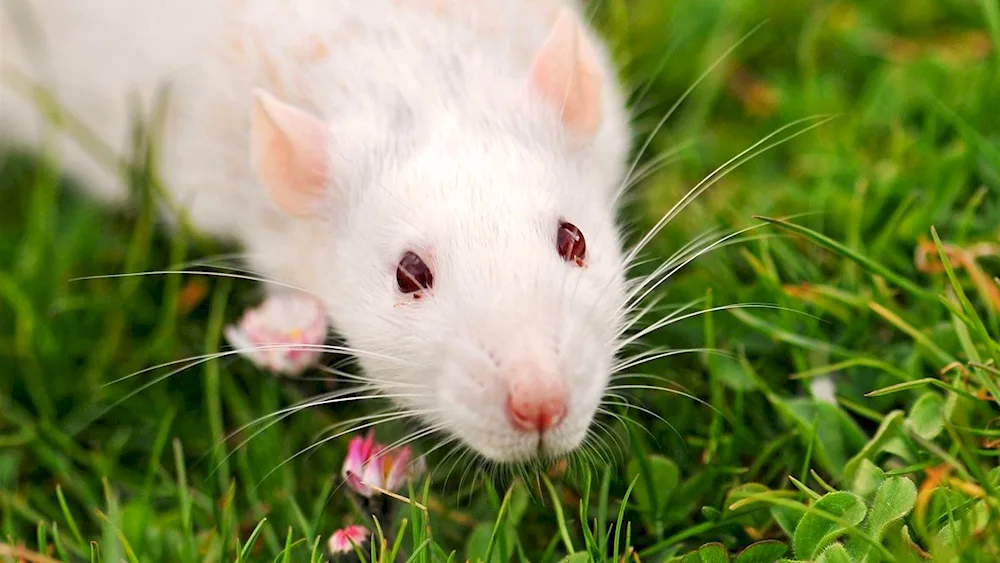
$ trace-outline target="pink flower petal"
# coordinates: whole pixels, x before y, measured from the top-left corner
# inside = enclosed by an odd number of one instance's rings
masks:
[[[386,488],[384,476],[384,458],[378,452],[366,461],[361,477],[366,486],[382,488]]]
[[[327,320],[321,302],[300,292],[274,295],[266,299],[260,306],[246,311],[236,325],[226,327],[225,335],[230,344],[258,367],[280,374],[297,375],[315,363],[322,356],[322,350],[317,347],[324,342],[327,331]],[[296,348],[294,344],[304,344]]]
[[[374,441],[374,431],[370,431],[364,439],[359,436],[353,438],[348,445],[348,452],[343,464],[341,474],[348,487],[363,496],[369,498],[376,493],[375,488],[395,491],[401,488],[406,481],[418,478],[426,469],[425,461],[422,457],[414,458],[412,449],[408,446],[395,451],[388,451],[385,445]]]
[[[411,448],[407,446],[403,448],[394,456],[387,459],[386,467],[385,488],[395,491],[400,486],[406,477],[409,466],[412,456]]]
[[[356,437],[351,440],[348,447],[348,453],[342,469],[342,475],[348,486],[364,497],[371,497],[374,491],[369,487],[367,482],[381,487],[381,479],[372,479],[369,473],[372,466],[377,465],[377,460],[373,460],[373,454],[380,446],[376,444],[373,431],[369,431],[368,435],[364,438]]]
[[[331,536],[328,543],[329,551],[334,554],[343,553],[347,553],[353,551],[352,541],[360,547],[367,539],[370,534],[369,530],[363,526],[357,525],[352,525],[345,528],[335,531]]]

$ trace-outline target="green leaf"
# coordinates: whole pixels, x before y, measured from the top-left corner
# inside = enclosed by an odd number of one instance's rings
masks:
[[[770,512],[772,516],[788,537],[792,537],[798,524],[802,518],[803,512],[784,506],[772,506]]]
[[[885,474],[882,469],[867,459],[862,459],[859,465],[853,480],[853,492],[859,495],[867,501],[871,500],[885,480]]]
[[[812,510],[804,515],[795,529],[793,540],[794,553],[797,557],[809,560],[814,559],[820,551],[844,533],[846,525],[855,526],[862,522],[867,512],[867,508],[861,498],[853,493],[843,492],[828,493],[811,506]],[[831,521],[830,516],[838,518],[843,523]],[[826,515],[818,515],[815,511],[825,511]]]
[[[719,521],[722,517],[723,513],[717,509],[713,507],[707,506],[703,506],[701,509],[702,514],[705,519],[711,521]]]
[[[756,380],[750,375],[747,372],[741,364],[724,358],[714,356],[709,359],[712,366],[713,372],[716,373],[722,383],[733,390],[742,391],[746,391],[753,390],[757,388]]]
[[[680,473],[677,465],[671,459],[657,455],[651,455],[646,460],[650,468],[651,480],[655,493],[655,497],[659,507],[651,506],[651,494],[644,479],[640,478],[636,482],[633,494],[635,505],[641,510],[647,511],[654,510],[661,510],[666,507],[673,493],[678,486]],[[628,465],[627,473],[629,481],[640,475],[640,460],[634,458]]]
[[[561,560],[561,563],[586,563],[594,561],[588,552],[577,552],[567,556]]]
[[[522,518],[531,503],[530,493],[523,483],[519,482],[512,485],[510,504],[507,519],[515,527],[519,524]]]
[[[919,397],[913,405],[905,422],[906,426],[916,434],[926,439],[931,440],[937,437],[944,428],[943,414],[945,401],[941,394],[929,391]]]
[[[877,540],[884,538],[886,528],[893,522],[905,517],[914,507],[917,496],[917,489],[912,480],[903,476],[895,476],[887,479],[879,488],[869,516],[865,523],[865,530]]]
[[[870,513],[864,523],[863,528],[875,541],[881,541],[889,527],[895,523],[900,522],[914,507],[917,495],[916,485],[910,479],[901,476],[887,478],[877,491]],[[869,561],[874,551],[873,546],[855,538],[847,545],[853,561]]]
[[[679,559],[680,563],[730,563],[730,556],[726,547],[722,543],[712,542],[701,546],[697,551],[692,551]]]
[[[702,563],[729,563],[730,559],[728,551],[725,546],[720,543],[711,543],[701,546],[697,552]]]
[[[776,563],[788,550],[788,546],[785,544],[776,540],[763,540],[750,545],[738,554],[734,563]]]
[[[896,410],[889,413],[883,420],[875,434],[872,438],[861,450],[861,451],[848,461],[844,468],[844,475],[847,479],[852,480],[862,460],[872,458],[883,450],[884,445],[891,439],[898,435],[899,426],[904,418],[904,413],[900,410]]]
[[[468,560],[475,562],[484,562],[488,551],[490,551],[491,541],[495,541],[494,534],[494,523],[485,522],[476,526],[466,540],[466,556]],[[508,521],[504,526],[504,536],[508,556],[514,553],[517,533],[515,528]],[[488,563],[501,563],[501,549],[493,549]]]
[[[842,476],[842,472],[847,464],[850,453],[863,446],[866,437],[853,419],[849,416],[837,405],[816,401],[812,399],[797,398],[781,400],[794,416],[803,436],[811,436],[813,432],[813,421],[817,419],[816,430],[816,438],[813,445],[817,462],[827,471],[839,480]]]
[[[816,563],[852,563],[858,560],[852,560],[844,546],[838,543],[834,543],[824,550],[816,560]]]
[[[959,518],[950,520],[940,529],[937,535],[937,541],[946,546],[956,546],[983,532],[990,522],[990,510],[985,501],[978,501]]]
[[[768,487],[759,483],[746,483],[741,485],[734,487],[728,492],[726,497],[724,515],[731,516],[733,511],[728,508],[737,501],[770,491]],[[759,530],[763,530],[771,523],[772,517],[767,511],[752,511],[736,520],[740,525]]]

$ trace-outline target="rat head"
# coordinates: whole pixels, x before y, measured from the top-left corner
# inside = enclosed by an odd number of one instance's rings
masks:
[[[398,404],[490,460],[505,462],[560,456],[577,448],[585,439],[607,385],[616,346],[624,295],[623,259],[614,209],[626,138],[605,110],[613,86],[601,70],[597,54],[574,15],[563,11],[520,83],[497,96],[494,104],[453,105],[425,117],[411,142],[391,141],[392,148],[360,148],[321,121],[268,95],[258,94],[254,125],[254,162],[260,178],[282,209],[307,221],[321,209],[312,267],[319,273],[309,288],[324,298],[337,331],[360,353],[358,358],[369,378]]]

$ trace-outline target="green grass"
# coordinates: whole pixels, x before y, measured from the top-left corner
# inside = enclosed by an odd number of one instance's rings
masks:
[[[390,499],[381,524],[387,543],[374,557],[435,561],[481,559],[540,562],[602,560],[775,561],[779,558],[828,561],[918,561],[926,551],[940,561],[1000,561],[1000,289],[998,256],[970,257],[975,247],[994,252],[1000,247],[1000,9],[994,0],[949,0],[805,2],[608,0],[598,5],[595,20],[610,40],[629,84],[641,142],[688,87],[726,51],[763,22],[704,78],[653,139],[639,167],[674,149],[677,155],[636,184],[625,216],[637,239],[714,168],[781,127],[809,116],[837,115],[836,119],[754,157],[708,189],[648,245],[645,272],[699,236],[761,225],[747,235],[692,262],[660,288],[664,304],[697,302],[692,311],[748,302],[783,308],[719,308],[666,326],[643,341],[650,346],[717,348],[727,354],[678,354],[635,368],[670,380],[694,397],[645,389],[630,389],[627,427],[610,418],[602,462],[512,484],[483,478],[466,465],[441,465],[410,493],[427,511]],[[77,276],[153,270],[226,252],[187,237],[166,238],[143,209],[116,215],[77,196],[40,162],[10,156],[0,171],[0,536],[0,561],[15,548],[71,561],[322,561],[324,541],[337,527],[366,520],[337,479],[348,435],[281,464],[322,435],[322,429],[379,407],[353,404],[298,413],[255,435],[226,436],[247,422],[328,389],[326,382],[279,382],[231,356],[166,377],[166,368],[104,385],[146,367],[219,350],[222,326],[260,298],[259,288],[242,281],[195,275],[68,281]],[[833,373],[839,401],[832,405],[810,399],[808,381]],[[377,430],[385,441],[405,435],[406,427],[387,424]]]

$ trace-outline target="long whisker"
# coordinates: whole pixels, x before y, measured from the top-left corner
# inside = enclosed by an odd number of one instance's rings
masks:
[[[268,414],[259,417],[237,428],[222,438],[223,442],[227,441],[250,428],[273,417],[280,416],[286,413],[295,411],[302,408],[306,408],[318,404],[319,401],[336,400],[361,393],[373,391],[372,388],[359,387],[330,392],[298,401],[290,406]]]
[[[282,343],[280,344],[270,344],[236,350],[229,350],[199,355],[171,361],[148,367],[103,384],[102,387],[108,387],[125,381],[133,377],[154,371],[158,369],[172,366],[188,362],[195,362],[186,366],[179,371],[212,360],[238,354],[244,351],[253,350],[285,349],[289,348],[319,350],[336,353],[366,355],[377,358],[404,363],[408,363],[403,360],[383,355],[352,348],[326,345],[314,345],[294,343]]]
[[[656,322],[653,326],[660,323],[665,323],[679,316],[685,311],[704,300],[704,298],[699,298],[681,306],[677,309]],[[644,312],[640,315],[633,319],[622,327],[615,336],[614,340],[618,339],[628,331],[644,317],[646,313]],[[620,350],[629,344],[622,342],[618,342],[616,349]]]
[[[631,403],[626,400],[618,401],[611,401],[605,400],[603,404],[635,409],[654,417],[665,424],[670,425],[669,421],[660,415],[644,407]],[[680,437],[679,432],[678,435]]]
[[[586,456],[586,462],[598,468],[597,457],[606,465],[610,465],[612,457],[614,459],[614,452],[601,435],[596,432],[595,429],[605,430],[602,422],[595,420],[595,425],[587,430],[584,442],[581,444],[580,453]]]
[[[688,141],[676,147],[664,151],[646,163],[641,167],[635,170],[634,176],[628,179],[622,188],[622,191],[626,191],[651,176],[664,167],[676,161],[678,156],[695,143]]]
[[[617,413],[603,407],[598,407],[598,411],[609,416],[613,417],[626,426],[630,423],[639,428],[649,436],[650,438],[655,440],[655,437],[649,429],[644,425],[640,424],[629,416],[623,414]],[[619,396],[612,393],[605,393],[609,396]],[[602,405],[604,402],[602,399]]]
[[[229,453],[222,458],[209,474],[209,478],[228,461],[236,452],[244,447],[255,438],[276,424],[295,413],[309,407],[307,406],[285,414],[268,423],[253,433],[234,447],[230,449]],[[389,415],[382,413],[377,414],[361,416],[333,425],[335,427],[343,426],[369,420],[378,420]],[[364,399],[367,397],[355,397],[350,400]]]
[[[676,355],[692,353],[703,353],[716,354],[726,357],[733,358],[734,354],[713,348],[693,348],[687,349],[672,350],[652,355],[639,358],[632,358],[626,361],[615,364],[612,368],[612,376],[622,371],[647,363],[668,357]]]
[[[298,286],[254,275],[219,272],[208,270],[158,270],[152,271],[87,276],[72,278],[68,281],[72,282],[99,279],[108,279],[162,275],[202,275],[245,280],[269,284],[302,292],[313,296],[322,299],[318,294]]]
[[[442,441],[433,447],[423,454],[424,457],[427,458],[432,454],[438,450],[448,445],[460,440],[457,435],[451,435],[445,431],[446,437]],[[444,458],[447,459],[452,454],[450,454]],[[434,473],[429,470],[428,473]],[[440,466],[440,463],[437,465]]]
[[[620,316],[620,327],[616,332],[612,340],[612,342],[630,330],[656,308],[663,296],[657,296],[653,301],[635,313],[631,319],[627,318],[631,310],[625,310]]]
[[[437,465],[439,469],[447,460],[457,453],[459,454],[452,463],[448,471],[445,476],[443,483],[442,490],[448,490],[448,483],[455,468],[471,451],[469,447],[463,442],[459,441]]]
[[[605,422],[595,418],[595,423],[608,437],[611,442],[618,450],[623,460],[627,458],[625,450],[620,440],[618,439],[613,431],[612,427]],[[612,417],[619,421],[622,421],[620,415],[602,407],[598,407],[598,412]]]
[[[416,430],[403,438],[399,439],[385,447],[382,451],[384,453],[388,453],[398,449],[400,449],[417,440],[440,431],[446,428],[446,424],[440,423]]]
[[[264,475],[252,490],[256,491],[263,482],[274,473],[296,458],[325,444],[340,437],[375,425],[416,416],[422,416],[439,412],[435,409],[422,411],[412,411],[394,415],[388,418],[372,423],[368,423],[346,430],[336,433],[300,450],[280,463],[274,468]]]
[[[615,376],[614,381],[619,382],[635,379],[645,379],[664,382],[669,384],[676,388],[686,392],[690,392],[689,389],[680,383],[670,378],[663,375],[641,373],[637,373],[619,374]]]
[[[91,419],[90,423],[100,418],[124,402],[155,385],[181,372],[213,360],[241,353],[245,349],[241,349],[197,356],[193,359],[177,360],[139,371],[114,381],[104,386],[116,383],[143,373],[162,367],[170,366],[187,361],[189,362],[164,374],[142,385],[114,402]],[[340,347],[321,345],[310,345],[293,343],[291,344],[281,344],[257,346],[248,349],[253,350],[282,349],[292,348],[297,349],[308,349],[330,351],[346,351],[350,349]],[[391,360],[394,358],[384,357]]]
[[[276,419],[267,423],[261,432],[287,417],[307,409],[347,402],[366,400],[396,399],[419,398],[427,397],[425,394],[396,394],[376,392],[368,395],[350,395],[327,398],[323,398],[294,405],[274,412],[259,418],[252,422],[245,425],[232,434],[234,434],[266,421],[272,418]],[[360,389],[354,393],[370,391],[368,389]]]
[[[333,369],[327,366],[315,366],[320,370],[335,375],[340,378],[367,384],[373,384],[398,388],[433,389],[432,385],[410,382],[387,381],[360,374],[353,374]]]
[[[765,226],[761,224],[757,224],[734,232],[695,252],[694,248],[676,259],[665,262],[639,284],[637,288],[628,295],[626,310],[630,309],[647,298],[653,291],[668,279],[695,260],[710,252],[736,244],[741,244],[752,241],[770,238],[781,235],[766,234],[742,237],[744,233]]]
[[[465,479],[470,469],[473,469],[475,466],[475,457],[473,457],[470,463],[467,465],[465,470],[463,471],[459,481],[458,491],[461,491],[463,487]],[[474,480],[475,478],[475,471],[474,473]],[[487,468],[489,465],[487,463]]]
[[[623,384],[608,387],[607,391],[624,390],[654,390],[677,395],[697,402],[709,408],[717,414],[729,420],[727,416],[709,403],[689,393],[659,386],[636,384]]]
[[[627,301],[631,301],[650,281],[655,279],[663,273],[696,249],[704,245],[714,237],[719,229],[712,229],[690,241],[664,260],[649,274],[643,277],[632,280],[630,290],[627,296]]]
[[[819,320],[816,316],[797,310],[772,304],[760,303],[744,303],[740,304],[735,304],[719,306],[701,310],[678,317],[664,319],[653,324],[634,335],[624,340],[619,345],[620,349],[647,335],[671,324],[692,318],[699,315],[725,310],[745,308],[759,308],[781,310],[803,315]]]
[[[704,80],[734,51],[764,24],[760,23],[737,41],[718,58],[698,77],[667,111],[647,137],[631,165],[619,190],[619,195],[624,189],[642,158],[655,137],[677,109]]]
[[[703,179],[690,190],[673,206],[635,246],[627,255],[626,262],[630,262],[662,229],[669,222],[703,192],[737,168],[762,153],[835,119],[836,115],[819,115],[799,119],[780,127],[756,142],[728,160]],[[770,144],[765,144],[771,139],[786,130],[808,122],[813,123]]]

